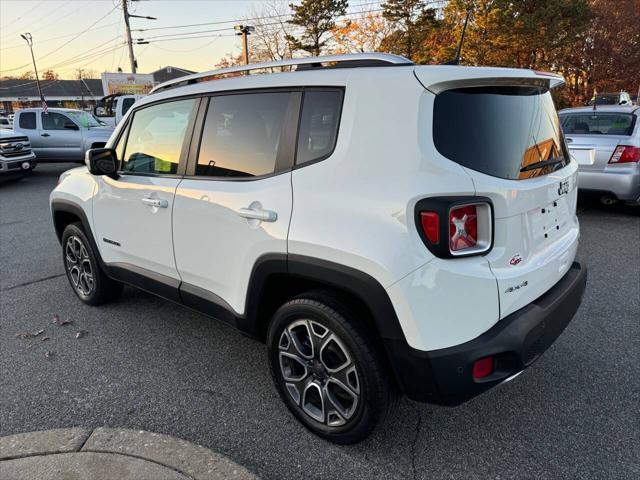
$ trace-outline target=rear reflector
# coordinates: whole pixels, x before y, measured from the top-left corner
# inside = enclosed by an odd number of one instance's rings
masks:
[[[478,232],[477,209],[476,205],[468,205],[450,209],[449,218],[449,227],[450,235],[449,234],[450,251],[454,252],[474,247],[478,239]]]
[[[632,163],[640,161],[640,147],[626,146],[621,145],[616,148],[609,162],[610,163]]]
[[[473,368],[472,374],[475,379],[480,379],[485,378],[492,374],[494,370],[494,356],[489,356],[475,361]]]
[[[437,212],[431,211],[420,211],[421,225],[424,233],[430,243],[436,246],[439,242],[439,216]]]

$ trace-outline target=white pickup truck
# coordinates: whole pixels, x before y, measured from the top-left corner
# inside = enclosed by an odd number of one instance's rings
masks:
[[[101,121],[111,126],[115,127],[122,119],[135,102],[146,96],[138,94],[136,95],[132,94],[128,95],[118,94],[114,94],[102,98],[94,110],[94,115]]]
[[[31,146],[39,161],[68,162],[84,162],[85,153],[88,149],[101,147],[105,145],[115,128],[102,124],[91,114],[80,110],[57,108],[49,108],[48,113],[44,113],[41,108],[32,108],[16,111],[13,128],[15,132],[29,138]]]

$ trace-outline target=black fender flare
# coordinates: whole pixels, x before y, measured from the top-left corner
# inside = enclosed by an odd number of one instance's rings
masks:
[[[293,254],[271,254],[259,258],[254,267],[251,277],[247,294],[245,316],[237,319],[237,325],[239,329],[253,336],[259,336],[259,327],[258,312],[262,295],[270,276],[279,274],[311,281],[339,290],[345,291],[357,298],[367,307],[370,312],[379,337],[383,339],[406,340],[394,308],[388,294],[382,285],[373,277],[359,270],[340,264],[312,257]]]

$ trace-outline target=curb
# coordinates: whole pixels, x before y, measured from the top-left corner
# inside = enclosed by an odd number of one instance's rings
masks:
[[[72,428],[17,434],[0,438],[0,476],[3,480],[54,479],[58,478],[81,479],[90,479],[114,478],[114,474],[123,480],[148,478],[174,480],[216,480],[223,479],[252,480],[258,477],[225,456],[201,446],[166,435],[143,431],[100,427],[95,429]]]

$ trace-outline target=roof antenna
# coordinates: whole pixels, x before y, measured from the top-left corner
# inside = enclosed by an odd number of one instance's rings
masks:
[[[455,58],[450,61],[445,63],[445,65],[459,65],[460,59],[461,51],[465,37],[468,21],[470,16],[471,10],[468,10],[467,13],[464,24],[462,33],[460,39]]]

